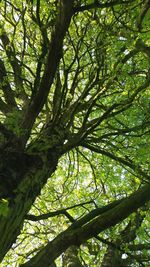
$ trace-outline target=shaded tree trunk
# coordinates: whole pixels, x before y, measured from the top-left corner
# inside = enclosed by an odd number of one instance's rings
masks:
[[[103,261],[101,265],[101,267],[122,267],[125,265],[122,265],[121,254],[119,251],[111,247],[108,247],[107,252],[105,254]]]
[[[2,182],[1,191],[1,198],[7,198],[9,203],[9,208],[6,216],[0,216],[0,234],[1,238],[0,245],[0,261],[2,261],[5,255],[11,247],[15,241],[23,226],[23,223],[25,219],[25,215],[27,214],[36,198],[39,195],[42,188],[47,181],[47,180],[56,169],[58,160],[60,156],[57,149],[50,149],[44,156],[39,154],[32,154],[30,149],[30,155],[26,152],[17,152],[14,147],[9,147],[8,151],[3,152],[4,158],[2,158],[0,168],[0,178]]]
[[[83,267],[83,266],[80,261],[78,257],[78,247],[74,246],[72,246],[68,248],[64,254],[63,259],[63,263],[62,267]]]

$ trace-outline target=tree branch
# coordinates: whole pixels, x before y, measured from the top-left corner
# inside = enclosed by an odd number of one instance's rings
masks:
[[[107,229],[119,223],[126,218],[132,213],[142,206],[150,200],[150,185],[147,185],[135,192],[125,199],[122,202],[111,209],[105,212],[100,216],[99,216],[90,222],[81,227],[74,229],[69,228],[63,232],[58,235],[54,240],[50,242],[30,260],[26,263],[21,265],[21,267],[40,267],[42,266],[47,267],[58,257],[71,245],[76,245],[78,246],[94,236]]]
[[[21,67],[17,58],[16,55],[14,48],[10,41],[8,36],[4,29],[2,27],[2,33],[0,34],[0,38],[2,41],[7,57],[12,67],[14,74],[14,80],[16,87],[16,92],[17,90],[19,94],[23,101],[27,101],[28,99],[28,98],[24,90],[22,78],[22,72]]]
[[[71,215],[64,209],[65,210],[61,209],[63,210],[59,210],[52,212],[50,212],[46,214],[44,214],[37,216],[30,214],[26,215],[25,218],[25,219],[33,221],[37,221],[46,219],[61,215],[65,215],[71,222],[74,222],[75,221]]]
[[[90,150],[95,152],[106,156],[126,166],[130,168],[135,171],[135,172],[139,174],[139,176],[144,178],[148,181],[150,181],[150,176],[148,174],[141,170],[140,166],[135,165],[132,161],[132,160],[119,157],[120,156],[114,155],[114,154],[110,152],[100,148],[101,147],[96,147],[92,145],[88,144],[87,145],[84,141],[84,143],[82,143],[83,147],[90,149]]]
[[[79,207],[89,204],[93,203],[93,201],[86,201],[88,202],[79,203],[81,204],[76,204],[72,206],[59,210],[51,212],[37,216],[35,215],[29,214],[25,216],[25,219],[33,221],[37,221],[41,220],[46,219],[60,215],[65,215],[71,222],[75,222],[75,220],[73,218],[67,211],[68,210]]]
[[[138,17],[137,18],[137,27],[140,32],[142,29],[142,23],[150,7],[150,0],[146,0],[140,12]]]
[[[117,5],[126,4],[130,4],[131,2],[135,2],[133,1],[126,1],[118,0],[107,3],[102,4],[97,0],[98,1],[93,1],[93,3],[87,5],[81,6],[76,6],[74,9],[74,13],[79,12],[80,12],[96,8],[107,8],[112,7]]]
[[[59,13],[57,18],[56,21],[55,29],[53,33],[48,56],[47,61],[42,79],[40,84],[39,89],[32,101],[25,115],[25,117],[23,123],[23,127],[25,127],[30,131],[35,120],[37,116],[43,107],[47,98],[50,88],[53,82],[54,77],[60,60],[62,56],[63,39],[68,29],[73,13],[73,0],[65,0],[61,1]]]
[[[5,67],[5,66],[2,60],[0,58],[0,74],[1,72],[0,81],[1,85],[4,95],[5,99],[8,104],[10,108],[13,107],[17,107],[16,100],[15,102],[14,94],[8,81],[7,74]]]

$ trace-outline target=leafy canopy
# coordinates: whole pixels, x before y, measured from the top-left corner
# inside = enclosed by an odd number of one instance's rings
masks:
[[[0,1],[0,51],[1,55],[0,64],[0,97],[0,147],[2,162],[0,166],[0,194],[2,199],[0,203],[1,222],[5,227],[14,213],[14,218],[7,229],[11,232],[4,254],[8,253],[0,266],[41,266],[41,262],[46,266],[67,266],[68,262],[74,262],[78,266],[148,266],[150,259],[149,250],[150,246],[149,241],[148,187],[150,175],[150,89],[150,35],[149,26],[150,16],[149,1],[123,1],[62,0],[58,1],[50,0],[45,0],[7,1]],[[23,222],[24,226],[19,236],[17,228],[21,230]],[[142,187],[148,191],[138,191]]]

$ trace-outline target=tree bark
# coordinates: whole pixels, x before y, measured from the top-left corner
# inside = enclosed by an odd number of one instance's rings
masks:
[[[2,261],[5,255],[14,243],[22,228],[26,213],[27,214],[36,198],[39,195],[42,188],[47,180],[56,169],[57,165],[58,159],[61,156],[57,154],[56,149],[51,149],[51,153],[47,156],[45,152],[45,159],[41,156],[29,155],[25,153],[20,153],[18,157],[18,151],[8,152],[11,148],[7,149],[7,153],[4,155],[8,157],[2,158],[0,172],[0,177],[2,182],[1,191],[1,198],[7,198],[9,203],[9,208],[8,212],[6,216],[0,216],[0,234],[1,238],[0,243],[0,261]],[[24,162],[26,158],[27,162]]]
[[[101,232],[115,225],[120,222],[124,219],[128,217],[132,212],[136,211],[139,207],[143,206],[146,202],[150,200],[150,185],[146,185],[121,202],[120,204],[108,211],[104,212],[105,213],[79,228],[69,228],[63,232],[58,235],[54,240],[50,242],[36,255],[28,262],[20,266],[23,267],[38,267],[43,266],[47,267],[58,257],[70,246],[74,245],[78,246],[87,240],[97,235]]]
[[[78,257],[78,247],[74,246],[72,246],[68,248],[64,254],[63,258],[63,262],[62,267],[83,267],[83,266],[80,261]]]
[[[2,149],[1,154],[2,161],[0,167],[0,181],[1,187],[0,198],[9,198],[9,210],[7,216],[0,216],[0,233],[1,237],[0,246],[0,262],[15,241],[22,227],[25,215],[28,213],[35,199],[40,193],[43,186],[56,168],[58,160],[61,154],[61,145],[59,150],[55,146],[59,146],[59,141],[57,141],[57,136],[56,132],[52,137],[52,134],[45,136],[48,140],[48,148],[44,151],[30,151],[32,155],[38,154],[41,160],[40,165],[25,153],[25,149],[32,127],[46,100],[62,55],[63,41],[71,20],[73,13],[73,0],[63,0],[59,2],[59,8],[54,31],[53,31],[48,53],[47,61],[42,79],[38,89],[34,97],[31,101],[23,114],[24,116],[18,126],[22,132],[22,136],[18,139],[7,142],[7,147]],[[30,161],[25,162],[27,158]],[[38,146],[34,146],[38,150]],[[15,72],[17,76],[18,78],[18,73]]]

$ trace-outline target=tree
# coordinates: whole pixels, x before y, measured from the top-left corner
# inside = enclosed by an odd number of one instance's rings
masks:
[[[149,103],[150,67],[149,0],[141,1],[116,0],[112,1],[66,0],[45,0],[8,1],[1,1],[1,15],[0,45],[1,49],[0,70],[1,93],[0,106],[0,150],[1,154],[0,171],[0,236],[0,258],[3,266],[34,266],[136,266],[143,266],[150,261],[148,234],[147,230],[149,215],[150,186],[149,182],[150,176],[149,162],[150,158],[150,122],[149,115],[150,107]]]

